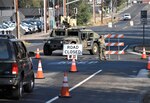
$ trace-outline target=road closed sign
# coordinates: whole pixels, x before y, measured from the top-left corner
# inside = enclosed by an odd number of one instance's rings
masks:
[[[63,47],[63,55],[82,55],[83,47],[82,49],[82,44],[64,44]]]

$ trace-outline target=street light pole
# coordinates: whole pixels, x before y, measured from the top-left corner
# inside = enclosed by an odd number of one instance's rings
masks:
[[[18,39],[20,39],[19,31],[19,27],[20,23],[19,23],[18,10],[18,0],[14,0],[14,6],[16,19],[16,34]]]
[[[96,23],[96,19],[95,12],[95,0],[93,0],[93,22]]]
[[[143,23],[143,47],[145,47],[145,23]]]
[[[44,33],[47,33],[47,6],[46,3],[47,5],[47,0],[44,0]]]
[[[103,24],[103,0],[101,0],[101,24]]]
[[[111,0],[111,21],[113,24],[113,1]]]
[[[63,16],[66,16],[66,0],[63,0]]]

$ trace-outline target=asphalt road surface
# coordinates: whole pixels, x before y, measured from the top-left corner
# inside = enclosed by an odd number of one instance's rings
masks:
[[[99,103],[140,103],[145,94],[148,92],[149,88],[149,83],[150,83],[147,72],[146,68],[147,62],[147,60],[141,60],[139,55],[135,55],[128,53],[124,55],[120,55],[119,60],[118,59],[118,55],[111,55],[109,60],[107,61],[99,61],[97,55],[93,56],[94,55],[89,55],[87,51],[83,56],[79,56],[77,61],[76,59],[76,65],[78,72],[73,73],[69,72],[70,68],[71,68],[72,62],[71,60],[66,60],[66,57],[62,55],[61,51],[57,51],[54,55],[50,56],[45,56],[41,53],[41,57],[43,73],[44,73],[45,79],[36,79],[36,83],[35,88],[33,93],[29,94],[24,94],[23,98],[22,99],[18,101],[9,99],[10,98],[5,97],[1,97],[0,102],[7,103],[9,102],[14,103],[70,103],[92,103],[90,102]],[[68,76],[68,81],[71,97],[72,98],[59,98],[60,91],[63,84],[64,74],[64,72],[67,72]],[[39,60],[33,57],[33,61],[35,74],[36,74],[38,67],[38,62]]]

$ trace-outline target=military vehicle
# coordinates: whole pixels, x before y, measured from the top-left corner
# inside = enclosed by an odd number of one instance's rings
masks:
[[[83,46],[83,50],[85,50],[89,51],[91,55],[95,55],[98,54],[98,42],[99,34],[98,34],[90,29],[82,28],[66,28],[68,29],[60,28],[56,28],[58,29],[53,29],[51,33],[50,34],[50,38],[46,40],[45,45],[44,43],[43,49],[44,55],[52,55],[52,52],[56,50],[63,50],[63,44],[82,44]]]

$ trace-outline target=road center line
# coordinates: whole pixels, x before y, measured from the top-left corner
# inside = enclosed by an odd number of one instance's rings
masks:
[[[102,70],[98,70],[98,71],[94,73],[87,78],[77,84],[73,87],[68,90],[71,91],[78,87],[93,77],[99,73],[103,71]],[[57,96],[48,101],[45,103],[51,103],[59,98],[59,96]]]

